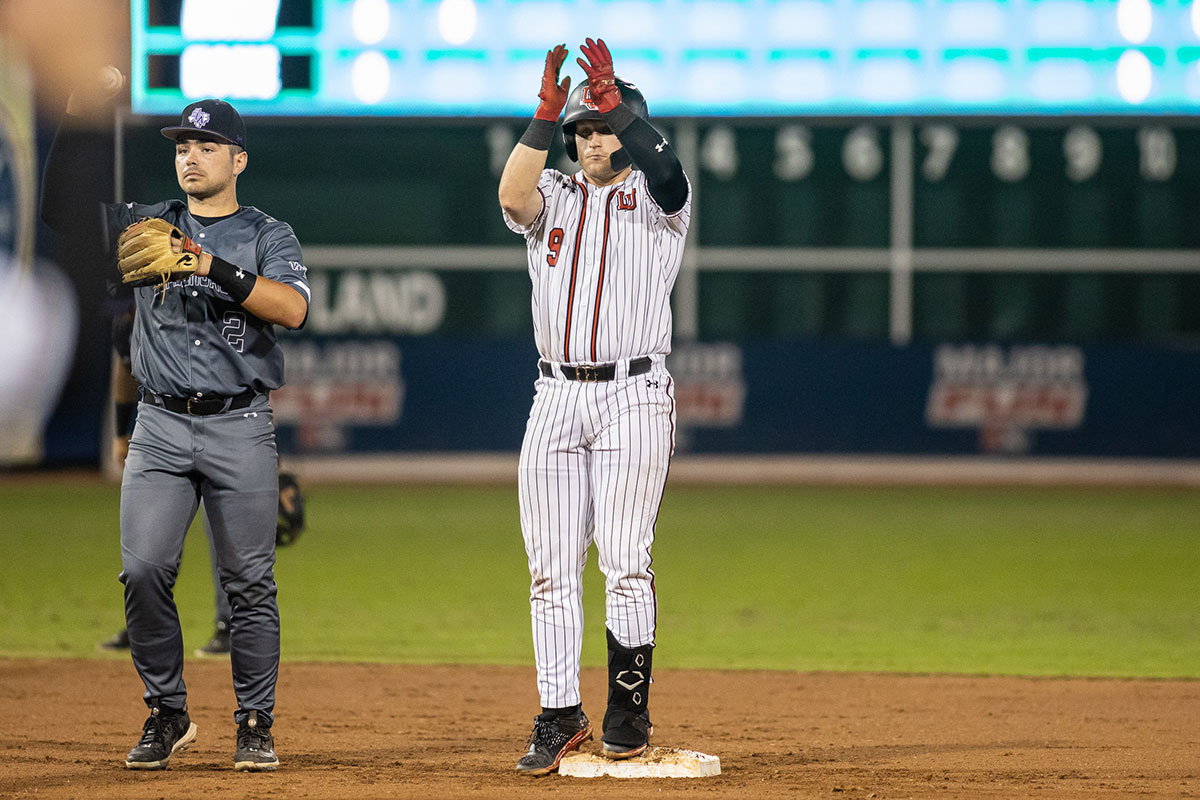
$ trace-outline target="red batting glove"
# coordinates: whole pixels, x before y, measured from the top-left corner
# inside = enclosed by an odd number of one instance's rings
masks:
[[[588,37],[585,44],[580,46],[581,51],[587,56],[588,63],[577,57],[577,61],[587,75],[592,102],[600,113],[606,113],[616,108],[621,103],[621,93],[616,81],[610,52],[602,39],[594,41]]]
[[[538,95],[541,101],[534,118],[556,122],[568,98],[571,80],[569,76],[558,82],[559,73],[568,51],[562,44],[547,52],[540,90]]]

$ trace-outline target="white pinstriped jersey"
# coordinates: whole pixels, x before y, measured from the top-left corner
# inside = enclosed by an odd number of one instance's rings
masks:
[[[682,209],[668,216],[649,195],[644,173],[634,169],[624,181],[603,188],[588,184],[581,171],[571,177],[553,169],[544,169],[537,186],[544,207],[530,226],[520,226],[505,214],[509,229],[525,235],[529,256],[529,270],[533,286],[532,307],[536,346],[544,360],[567,363],[602,363],[646,355],[670,353],[671,330],[670,294],[679,271],[690,218],[690,191]]]

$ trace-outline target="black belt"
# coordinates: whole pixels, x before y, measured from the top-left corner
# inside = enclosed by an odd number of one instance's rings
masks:
[[[232,397],[186,398],[179,398],[157,394],[143,388],[143,399],[176,413],[198,416],[204,416],[216,414],[228,410],[238,410],[249,406],[260,393],[251,390]]]
[[[586,382],[601,382],[615,380],[617,363],[607,363],[605,364],[570,366],[562,364],[559,368],[563,377],[568,380]],[[649,372],[653,363],[651,357],[639,357],[629,361],[628,376],[631,377]],[[554,369],[552,365],[544,361],[539,361],[539,368],[544,377],[554,377]]]

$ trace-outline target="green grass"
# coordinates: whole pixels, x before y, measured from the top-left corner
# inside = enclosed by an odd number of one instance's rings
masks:
[[[1195,493],[1184,489],[667,488],[654,553],[660,609],[657,662],[667,667],[696,667],[1161,677],[1200,677],[1200,503]],[[527,573],[513,488],[310,486],[309,529],[294,547],[280,550],[277,567],[285,659],[528,664],[531,660]],[[0,655],[92,655],[97,642],[122,626],[117,487],[63,483],[0,482]],[[212,601],[205,536],[197,523],[188,538],[177,593],[188,648],[201,644],[211,631]],[[603,584],[592,552],[585,584],[585,664],[603,664]]]

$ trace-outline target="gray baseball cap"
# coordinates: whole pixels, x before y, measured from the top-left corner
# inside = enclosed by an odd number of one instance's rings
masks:
[[[207,138],[228,144],[236,145],[246,148],[246,133],[245,126],[237,110],[227,102],[217,99],[205,99],[188,105],[182,112],[179,125],[161,128],[161,133],[167,138],[174,140],[182,138]]]

